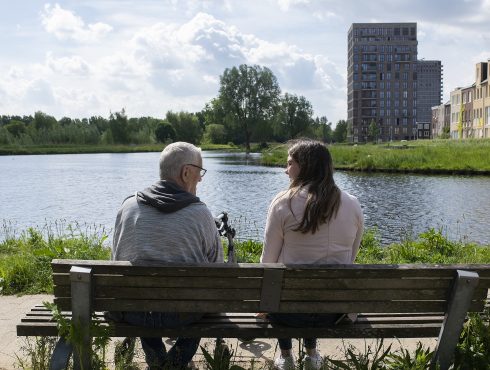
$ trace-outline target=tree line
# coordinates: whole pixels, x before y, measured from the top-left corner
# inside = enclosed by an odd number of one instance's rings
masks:
[[[51,145],[64,144],[83,145],[112,144],[151,144],[159,142],[185,141],[197,144],[205,143],[220,144],[232,143],[236,145],[244,145],[248,151],[252,142],[260,143],[273,141],[282,142],[299,137],[309,137],[328,142],[346,142],[347,124],[345,120],[338,121],[334,129],[326,117],[313,117],[313,108],[310,102],[303,96],[287,93],[282,94],[276,78],[270,69],[256,65],[250,66],[244,64],[237,67],[227,68],[220,77],[220,86],[218,96],[213,99],[199,112],[167,112],[165,118],[143,117],[129,119],[124,109],[118,112],[111,112],[108,118],[97,116],[82,119],[65,117],[58,120],[54,117],[39,111],[32,116],[0,116],[0,145]]]

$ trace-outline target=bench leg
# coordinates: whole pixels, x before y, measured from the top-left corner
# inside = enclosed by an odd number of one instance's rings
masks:
[[[64,338],[60,338],[57,343],[51,357],[50,370],[63,370],[68,368],[69,360],[73,351],[72,345],[67,342]]]
[[[80,331],[81,345],[79,349],[81,353],[76,353],[79,351],[74,350],[74,370],[87,370],[91,369],[91,332],[90,334],[92,299],[92,272],[90,268],[85,268],[76,266],[72,266],[70,272],[72,303],[72,324]]]
[[[433,358],[432,365],[439,364],[441,370],[447,370],[452,363],[455,351],[473,295],[474,289],[478,285],[479,277],[478,273],[467,271],[457,270],[457,276],[452,290],[447,312],[444,319]]]

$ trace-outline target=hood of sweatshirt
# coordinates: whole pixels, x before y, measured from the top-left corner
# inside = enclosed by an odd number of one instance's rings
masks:
[[[143,190],[136,193],[137,201],[143,204],[154,207],[163,212],[168,213],[172,213],[184,208],[193,203],[200,202],[200,198],[186,191],[176,184],[172,182],[164,180],[160,180],[153,185]]]

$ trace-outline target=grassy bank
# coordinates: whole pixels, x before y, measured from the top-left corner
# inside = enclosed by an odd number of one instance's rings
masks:
[[[475,174],[490,175],[490,140],[416,140],[418,141],[387,143],[375,145],[371,144],[359,145],[329,145],[336,169],[366,171],[406,172],[421,173],[436,173]],[[263,164],[284,166],[287,158],[287,148],[284,144],[274,148],[263,154]]]
[[[164,144],[138,145],[66,145],[46,145],[24,146],[0,146],[0,155],[28,155],[51,154],[77,154],[100,153],[122,153],[145,152],[159,152],[164,148]],[[203,150],[219,150],[230,151],[239,150],[239,148],[235,146],[226,144],[204,144],[200,146]]]
[[[52,292],[50,260],[56,258],[79,259],[109,259],[110,255],[106,233],[95,228],[83,228],[77,225],[64,228],[56,227],[47,227],[42,230],[30,228],[15,237],[11,232],[4,232],[5,240],[0,242],[0,295],[47,293]],[[412,263],[490,263],[490,245],[482,246],[472,243],[467,243],[449,240],[439,231],[430,229],[416,238],[404,240],[388,246],[381,246],[381,237],[375,228],[365,232],[358,257],[356,263],[381,263],[385,264]],[[254,241],[245,241],[236,243],[236,254],[239,262],[258,262],[262,251],[262,244]]]

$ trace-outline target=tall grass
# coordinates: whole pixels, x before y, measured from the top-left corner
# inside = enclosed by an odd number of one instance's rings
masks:
[[[104,229],[76,224],[65,226],[62,222],[52,224],[41,229],[29,228],[17,236],[9,225],[4,223],[3,228],[4,240],[0,242],[0,295],[20,294],[52,293],[52,283],[50,261],[55,258],[78,259],[110,259],[110,249],[104,245],[108,236]],[[429,263],[490,263],[490,247],[464,241],[453,241],[446,237],[442,231],[431,228],[415,238],[408,233],[404,240],[387,246],[382,246],[381,237],[377,229],[369,229],[365,231],[356,263],[374,264]],[[259,262],[263,246],[261,242],[254,240],[241,240],[235,242],[235,249],[238,262],[246,262],[255,263]]]
[[[391,143],[376,145],[371,144],[359,145],[330,145],[329,149],[331,152],[335,168],[339,169],[393,171],[400,171],[430,173],[475,173],[490,174],[490,140],[473,140],[420,140],[407,143]],[[263,163],[269,165],[285,165],[287,154],[287,146],[278,146],[263,154]]]
[[[75,259],[110,259],[110,250],[103,244],[107,237],[104,229],[76,224],[65,226],[60,223],[55,223],[40,229],[29,228],[18,236],[14,235],[7,224],[3,224],[5,239],[0,242],[0,295],[22,294],[51,293],[53,288],[51,274],[51,260],[56,258]]]

